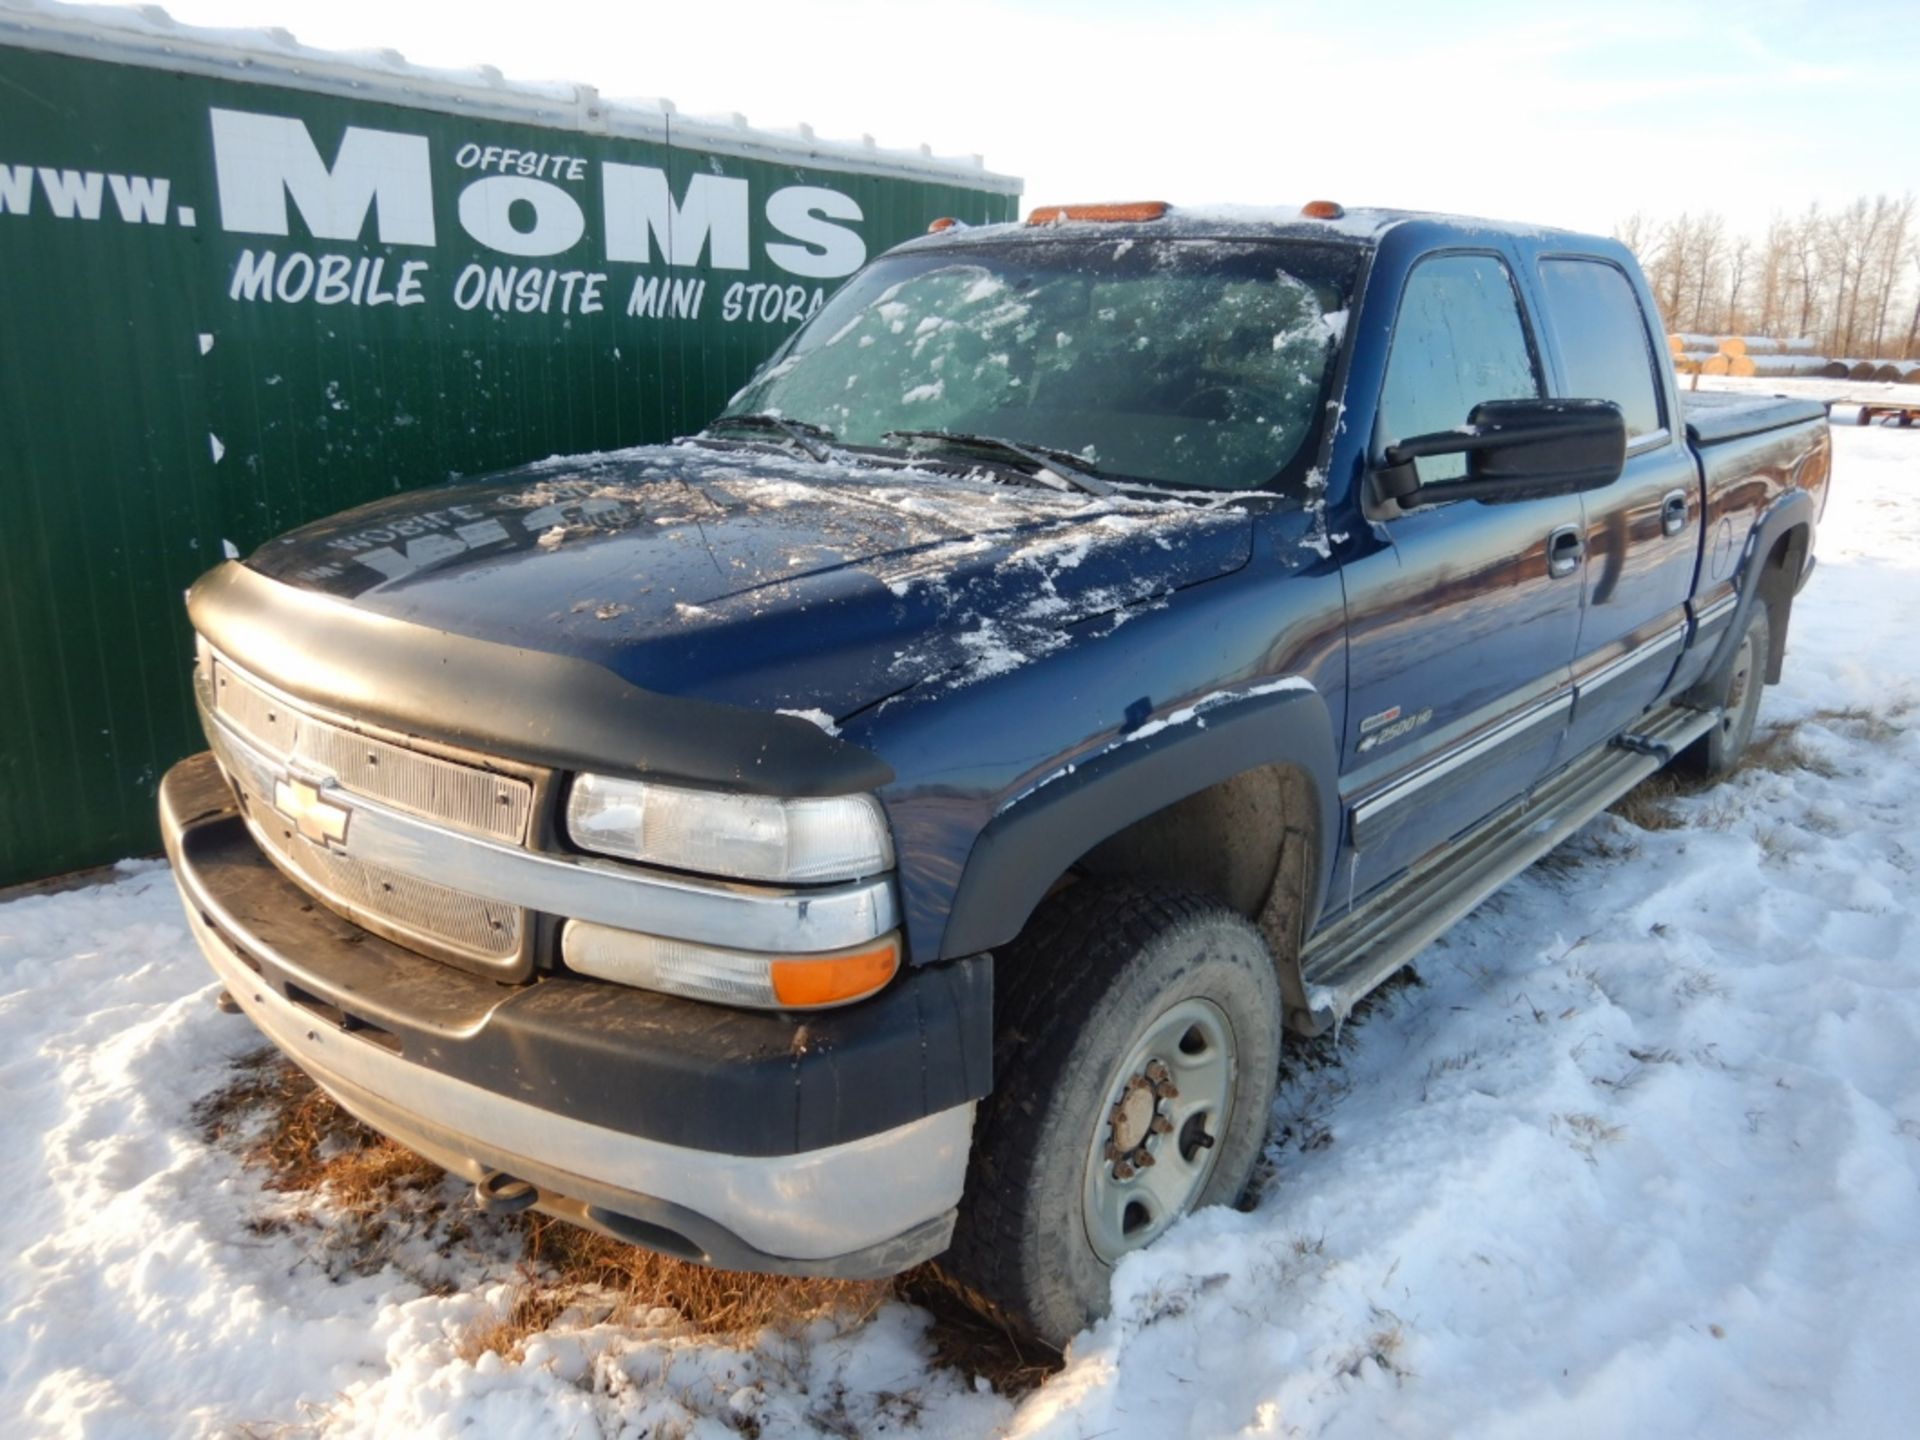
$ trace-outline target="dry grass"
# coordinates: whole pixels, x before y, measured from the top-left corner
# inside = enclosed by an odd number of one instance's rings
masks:
[[[1692,779],[1667,768],[1643,781],[1610,807],[1610,812],[1629,824],[1642,830],[1655,831],[1683,828],[1688,823],[1670,803],[1679,796],[1694,793],[1701,787]]]
[[[1064,1356],[1049,1345],[1023,1333],[999,1314],[996,1307],[935,1264],[925,1264],[897,1278],[893,1287],[899,1298],[928,1310],[935,1320],[929,1334],[936,1364],[987,1379],[1000,1394],[1017,1397],[1034,1390],[1064,1365]]]
[[[1402,1321],[1392,1312],[1373,1307],[1375,1321],[1383,1322],[1362,1344],[1356,1347],[1339,1367],[1341,1373],[1351,1378],[1360,1378],[1369,1365],[1401,1382],[1411,1376],[1398,1358],[1405,1344]]]
[[[438,1167],[366,1128],[337,1106],[304,1073],[271,1050],[263,1049],[237,1060],[232,1082],[198,1102],[192,1115],[204,1139],[212,1143],[238,1144],[243,1162],[264,1170],[266,1188],[284,1192],[331,1191],[330,1198],[342,1209],[352,1211],[389,1202],[399,1189],[438,1184],[443,1175]]]
[[[889,1283],[770,1276],[717,1270],[664,1256],[537,1213],[529,1212],[492,1222],[523,1233],[527,1252],[506,1309],[483,1320],[463,1337],[458,1352],[470,1361],[491,1350],[518,1361],[526,1341],[569,1316],[578,1323],[664,1328],[683,1333],[743,1340],[769,1328],[791,1335],[820,1317],[850,1328],[864,1322],[892,1295]]]
[[[1626,1133],[1624,1126],[1611,1125],[1590,1113],[1574,1112],[1552,1116],[1549,1122],[1550,1131],[1564,1134],[1570,1147],[1590,1163],[1597,1164],[1596,1149],[1618,1142]]]
[[[860,1282],[728,1272],[673,1259],[537,1213],[488,1218],[466,1206],[463,1189],[435,1165],[356,1121],[293,1065],[269,1049],[237,1061],[231,1082],[196,1105],[194,1119],[204,1138],[234,1151],[261,1176],[263,1187],[294,1202],[286,1210],[254,1222],[261,1233],[304,1228],[318,1234],[330,1264],[363,1274],[399,1262],[394,1247],[400,1236],[426,1234],[444,1258],[470,1239],[520,1256],[508,1302],[462,1335],[457,1351],[470,1362],[491,1351],[518,1361],[529,1339],[555,1326],[605,1323],[741,1341],[769,1328],[789,1335],[824,1317],[843,1327],[858,1326],[892,1297],[921,1305],[935,1316],[930,1338],[937,1362],[985,1378],[1003,1393],[1018,1395],[1036,1387],[1063,1363],[1057,1352],[1022,1337],[934,1265],[923,1266],[892,1281]]]
[[[205,1141],[236,1150],[244,1164],[261,1171],[264,1188],[302,1202],[253,1222],[258,1233],[284,1232],[301,1225],[320,1232],[322,1260],[329,1272],[370,1273],[393,1261],[394,1222],[433,1207],[447,1177],[437,1166],[366,1128],[339,1108],[305,1074],[271,1050],[259,1050],[235,1063],[232,1082],[197,1103],[192,1116]],[[463,1236],[457,1225],[443,1242],[450,1245]]]
[[[1788,774],[1803,771],[1828,779],[1836,778],[1841,772],[1830,762],[1812,752],[1799,733],[1803,725],[1831,716],[1832,712],[1823,712],[1806,720],[1779,726],[1753,742],[1741,759],[1739,768],[1756,770],[1774,774]]]
[[[1821,710],[1812,719],[1853,738],[1872,744],[1886,744],[1904,732],[1914,709],[1914,702],[1910,697],[1894,701],[1885,713],[1859,706]]]

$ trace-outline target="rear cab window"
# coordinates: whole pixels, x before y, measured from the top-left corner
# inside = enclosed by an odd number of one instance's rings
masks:
[[[1538,263],[1543,301],[1565,378],[1565,398],[1610,400],[1619,405],[1627,423],[1630,444],[1660,435],[1665,429],[1662,390],[1655,373],[1655,353],[1639,296],[1623,270],[1599,257],[1551,257]]]

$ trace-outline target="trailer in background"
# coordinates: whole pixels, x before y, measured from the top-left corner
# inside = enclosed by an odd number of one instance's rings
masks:
[[[1877,419],[1892,419],[1901,428],[1911,427],[1920,416],[1920,398],[1906,399],[1883,394],[1870,394],[1844,397],[1833,404],[1855,404],[1859,406],[1856,423],[1861,426],[1869,425]]]
[[[307,520],[396,491],[552,455],[660,440],[699,427],[864,258],[951,216],[971,223],[1014,218],[1020,183],[965,162],[682,117],[669,106],[612,105],[584,85],[511,85],[494,72],[421,71],[390,53],[347,57],[306,50],[282,32],[203,32],[172,24],[159,10],[98,10],[50,4],[0,8],[0,276],[0,693],[0,886],[155,849],[153,788],[169,763],[201,745],[191,706],[183,586],[220,559]]]

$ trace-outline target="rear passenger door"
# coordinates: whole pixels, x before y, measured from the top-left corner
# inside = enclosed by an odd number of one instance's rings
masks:
[[[1580,618],[1579,539],[1583,517],[1577,495],[1494,504],[1462,499],[1375,517],[1374,533],[1389,542],[1343,564],[1348,606],[1349,678],[1343,795],[1350,807],[1348,879],[1356,896],[1388,880],[1466,828],[1515,799],[1547,772],[1558,752],[1571,702],[1569,668]],[[1372,438],[1373,461],[1394,441],[1464,425],[1475,405],[1488,401],[1544,395],[1544,370],[1506,256],[1488,251],[1429,253],[1408,270],[1398,301]],[[1453,455],[1418,461],[1422,482],[1463,476],[1466,459]]]
[[[1664,350],[1656,347],[1639,293],[1623,268],[1604,258],[1549,254],[1539,258],[1535,271],[1558,397],[1612,400],[1628,420],[1629,446],[1624,472],[1611,485],[1583,496],[1586,533],[1583,611],[1573,672],[1576,700],[1564,760],[1627,730],[1660,695],[1680,655],[1699,556],[1702,499],[1697,465],[1680,423],[1666,412],[1670,396],[1663,377]]]

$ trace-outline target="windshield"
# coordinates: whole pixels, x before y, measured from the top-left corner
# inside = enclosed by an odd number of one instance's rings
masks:
[[[844,445],[892,448],[891,430],[940,430],[987,436],[1074,453],[1109,477],[1221,490],[1267,488],[1299,478],[1311,462],[1325,389],[1342,334],[1355,261],[1349,248],[1301,242],[1123,239],[993,246],[884,257],[852,278],[732,402],[728,414],[767,413],[823,427]]]

